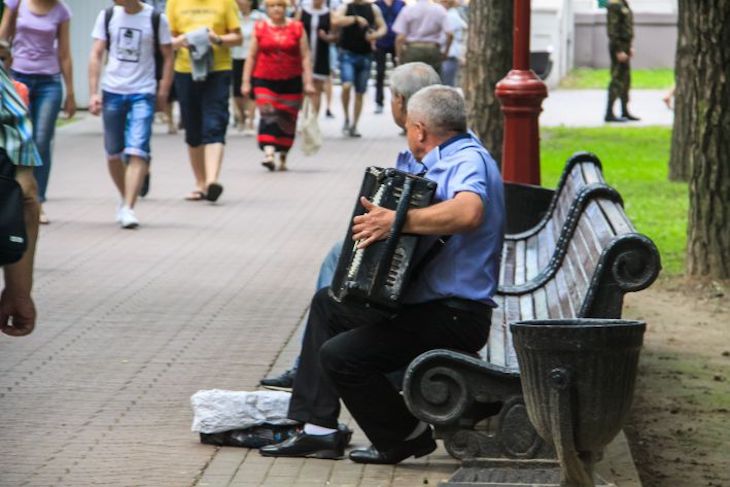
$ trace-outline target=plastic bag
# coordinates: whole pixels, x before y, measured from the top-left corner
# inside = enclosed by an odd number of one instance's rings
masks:
[[[308,156],[316,154],[322,146],[322,138],[317,115],[314,111],[309,97],[305,97],[305,98],[302,110],[302,116],[303,120],[301,126],[302,148],[303,153]]]
[[[248,428],[262,424],[281,425],[289,425],[297,423],[287,418],[288,407],[291,394],[287,392],[277,391],[255,391],[251,392],[233,391],[213,389],[197,391],[191,398],[191,403],[194,415],[191,431],[209,434]]]

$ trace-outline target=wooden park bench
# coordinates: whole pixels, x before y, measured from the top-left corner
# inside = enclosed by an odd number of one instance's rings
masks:
[[[528,230],[507,235],[503,250],[500,281],[488,344],[477,356],[446,350],[434,350],[417,357],[406,370],[402,393],[415,416],[435,426],[437,437],[443,439],[447,451],[456,458],[487,457],[530,458],[554,458],[553,448],[545,444],[530,424],[522,395],[518,366],[508,324],[515,320],[582,318],[621,318],[623,294],[644,289],[654,282],[660,269],[660,257],[651,239],[636,232],[624,211],[621,196],[603,181],[600,164],[595,156],[582,152],[569,160],[560,182],[547,207],[544,189],[517,185],[515,191],[521,212],[517,214],[522,223],[507,223],[510,228],[524,227],[525,222],[538,222]],[[514,206],[510,208],[510,188],[507,188],[508,219],[514,218]]]

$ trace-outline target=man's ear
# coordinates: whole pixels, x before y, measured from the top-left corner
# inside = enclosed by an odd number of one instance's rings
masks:
[[[420,122],[416,122],[416,127],[418,131],[418,141],[422,143],[426,141],[427,135],[426,128],[424,124]]]

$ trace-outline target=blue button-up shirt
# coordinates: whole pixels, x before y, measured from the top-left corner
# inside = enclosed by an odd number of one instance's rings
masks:
[[[417,175],[426,169],[425,177],[438,183],[434,203],[452,199],[459,193],[465,191],[477,194],[483,202],[484,213],[481,225],[473,231],[453,235],[436,257],[426,265],[405,296],[404,302],[412,304],[453,297],[473,300],[495,307],[492,297],[497,289],[505,223],[505,208],[501,175],[493,158],[472,134],[462,134],[451,139],[430,151],[419,163],[408,150],[400,153],[395,168]],[[433,239],[424,239],[425,245],[432,245]]]

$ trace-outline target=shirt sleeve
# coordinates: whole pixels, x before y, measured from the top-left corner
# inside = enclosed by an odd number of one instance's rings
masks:
[[[159,43],[163,45],[172,44],[172,39],[171,32],[169,26],[166,15],[161,13],[160,17],[159,34]]]
[[[72,16],[72,13],[70,7],[64,2],[60,2],[59,5],[60,5],[61,11],[59,17],[59,23],[62,23],[70,20]]]
[[[231,31],[242,28],[241,27],[238,15],[238,9],[234,0],[229,0],[227,5],[226,14],[226,21],[225,23],[227,31]]]
[[[171,32],[179,32],[177,25],[177,19],[174,13],[174,0],[168,0],[166,4],[165,13],[168,26]]]
[[[485,165],[480,154],[475,150],[470,150],[467,157],[457,164],[453,166],[452,172],[448,180],[447,190],[449,199],[453,199],[458,193],[466,191],[477,194],[485,204],[488,200],[486,182],[487,178]]]
[[[97,17],[92,32],[92,38],[97,39],[104,41],[107,41],[107,38],[104,24],[105,16],[105,10],[102,10]]]
[[[397,34],[401,34],[405,35],[407,32],[407,24],[408,8],[407,6],[401,9],[394,22],[392,28],[393,32]]]
[[[4,2],[6,7],[11,10],[15,10],[18,8],[19,2],[21,0],[5,0],[5,2]]]

